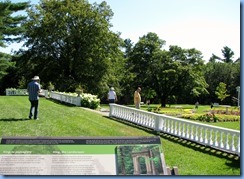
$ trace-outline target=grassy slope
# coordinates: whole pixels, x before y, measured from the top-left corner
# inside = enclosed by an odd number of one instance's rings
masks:
[[[123,123],[103,117],[99,114],[87,111],[77,107],[72,107],[58,104],[52,101],[41,98],[39,110],[39,116],[40,120],[36,121],[27,119],[30,105],[27,97],[12,97],[0,96],[0,136],[150,136],[154,134],[149,131],[140,128],[136,126],[132,126],[126,123]],[[212,150],[165,134],[161,134],[161,139],[166,162],[167,165],[172,167],[177,166],[181,175],[240,175],[240,160],[236,157],[225,153]]]

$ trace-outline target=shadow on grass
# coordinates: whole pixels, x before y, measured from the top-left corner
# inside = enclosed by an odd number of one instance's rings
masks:
[[[108,118],[107,119],[116,121],[126,125],[129,125],[134,128],[142,130],[150,134],[158,135],[156,134],[158,133],[152,130],[153,129],[147,128],[145,127],[131,122],[123,120],[116,118],[112,118],[107,116],[103,116],[104,118]]]
[[[190,148],[196,151],[208,154],[219,158],[223,158],[227,160],[225,164],[231,167],[236,168],[240,168],[240,156],[222,151],[219,150],[208,146],[206,146],[193,142],[183,139],[167,134],[163,133],[160,133],[159,136],[169,141],[182,145],[182,146]]]
[[[219,158],[223,158],[227,160],[225,164],[228,166],[235,168],[240,168],[240,156],[222,151],[221,151],[217,149],[206,146],[193,142],[164,133],[159,133],[151,129],[147,128],[143,126],[137,125],[133,123],[116,118],[113,118],[105,116],[104,117],[124,124],[129,125],[134,128],[136,128],[144,131],[150,134],[158,135],[162,138],[171,142],[176,143],[185,147],[187,147],[199,152],[205,153]]]
[[[33,119],[25,118],[0,118],[0,121],[6,122],[13,121],[11,122],[18,121],[24,121],[31,120]]]

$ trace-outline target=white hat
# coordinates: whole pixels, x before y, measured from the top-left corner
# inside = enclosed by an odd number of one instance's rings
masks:
[[[110,90],[114,91],[114,87],[111,87]]]
[[[39,76],[35,76],[31,79],[34,80],[40,80]]]

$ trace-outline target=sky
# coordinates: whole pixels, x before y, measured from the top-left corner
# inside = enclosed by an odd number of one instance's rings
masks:
[[[229,46],[235,54],[233,59],[237,59],[240,55],[240,4],[241,4],[239,0],[105,0],[112,10],[114,14],[111,23],[113,26],[111,30],[115,32],[120,32],[123,39],[130,38],[135,45],[138,42],[139,38],[150,32],[156,33],[160,39],[165,40],[167,44],[162,48],[167,50],[170,45],[177,45],[184,49],[195,48],[203,53],[204,60],[208,61],[212,54],[222,57],[222,50],[224,46]],[[8,48],[0,49],[3,52],[9,53],[13,50],[18,50],[22,44],[11,44]],[[100,3],[104,0],[87,0],[91,3]],[[31,3],[38,3],[40,0],[31,0]],[[21,2],[24,0],[12,0],[12,2]]]

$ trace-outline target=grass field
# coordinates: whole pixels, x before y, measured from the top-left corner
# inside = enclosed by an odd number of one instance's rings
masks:
[[[27,97],[0,96],[0,136],[151,136],[156,135],[152,131],[127,123],[107,118],[96,113],[85,110],[79,107],[69,106],[57,103],[53,101],[42,98],[40,100],[39,113],[39,120],[37,121],[28,119],[29,109],[30,105]],[[240,158],[233,155],[218,151],[165,134],[160,134],[166,163],[169,167],[177,166],[181,175],[240,175]]]

